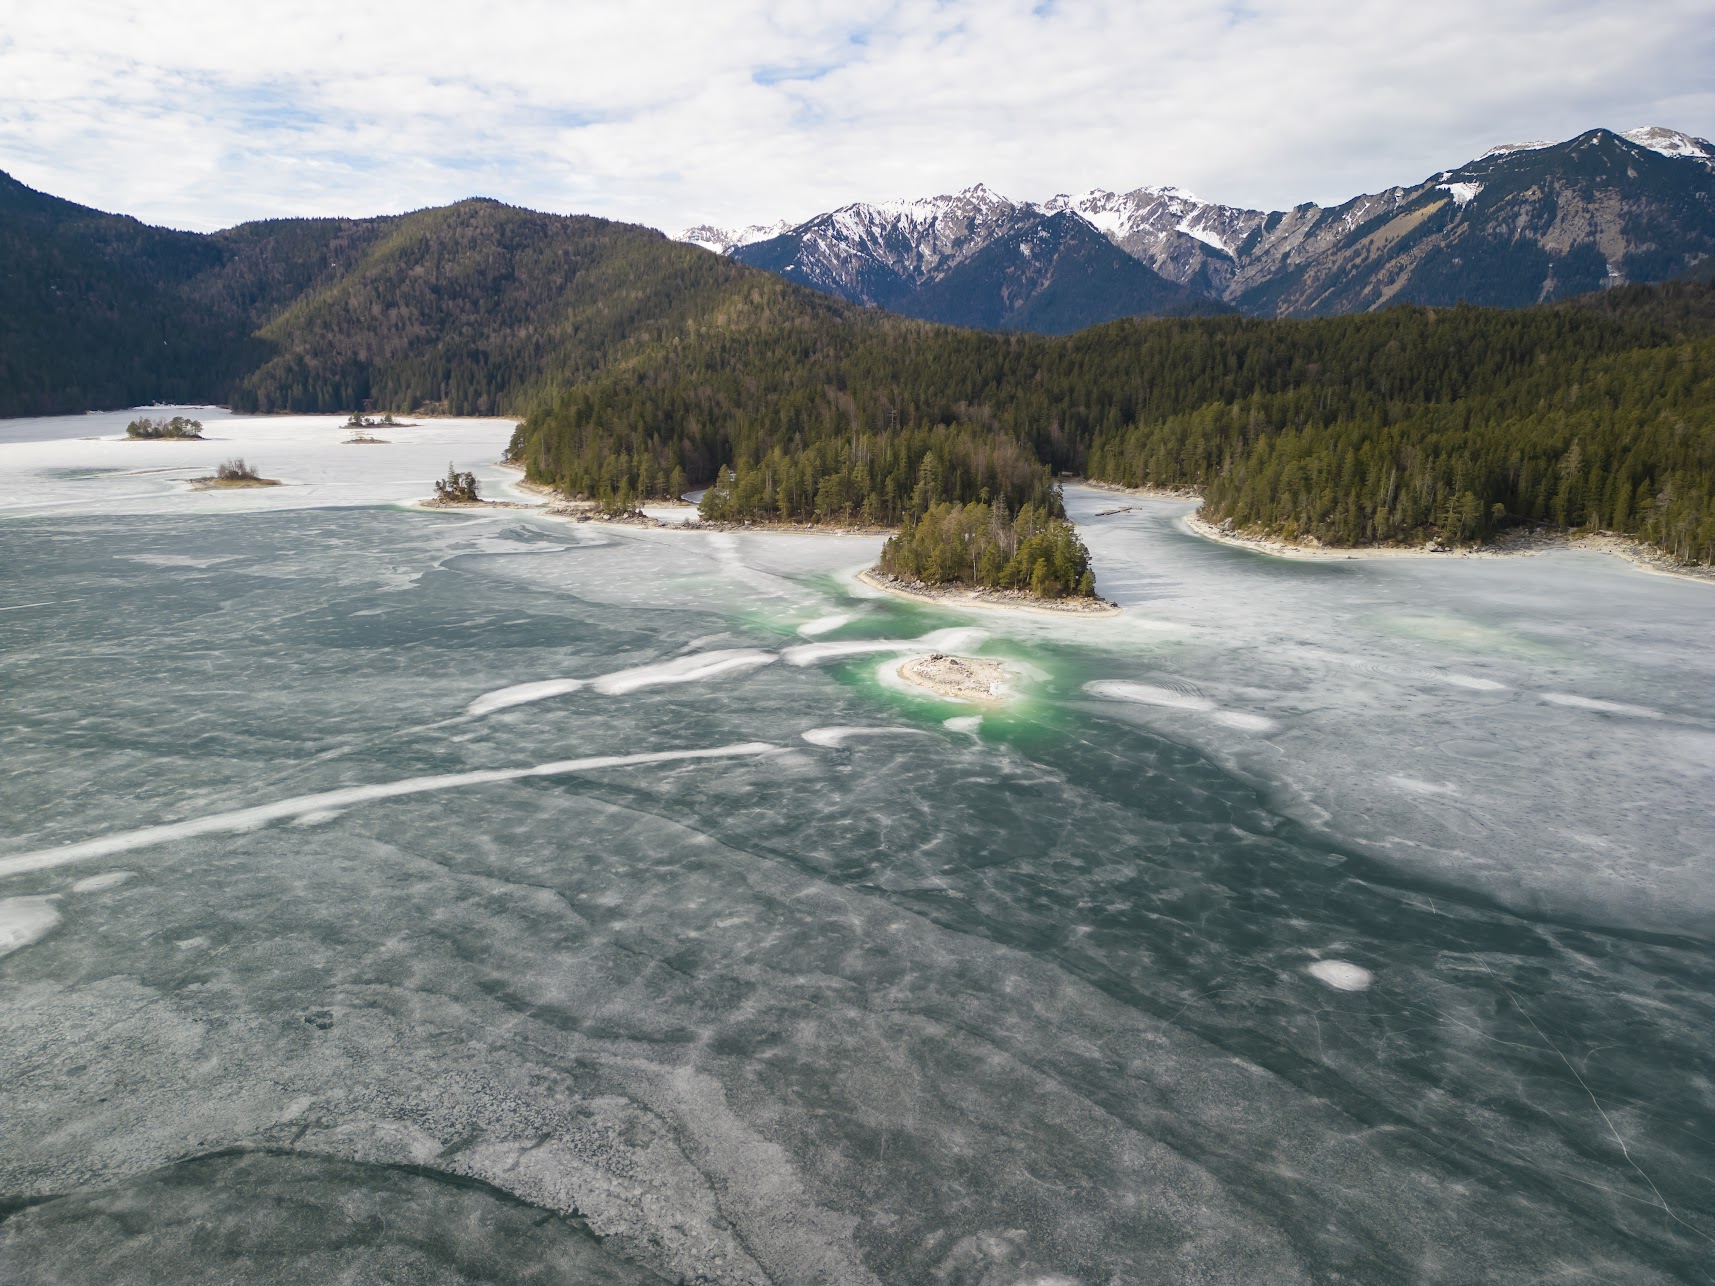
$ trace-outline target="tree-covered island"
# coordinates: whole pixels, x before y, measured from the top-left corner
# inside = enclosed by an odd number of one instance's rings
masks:
[[[127,426],[127,438],[134,440],[200,440],[203,426],[200,421],[180,416],[174,416],[169,419],[158,420],[147,417],[141,417],[130,422]]]

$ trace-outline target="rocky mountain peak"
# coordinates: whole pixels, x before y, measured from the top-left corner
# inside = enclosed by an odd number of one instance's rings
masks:
[[[1715,161],[1715,143],[1661,126],[1642,126],[1622,133],[1620,137],[1665,156],[1701,160],[1706,162]]]

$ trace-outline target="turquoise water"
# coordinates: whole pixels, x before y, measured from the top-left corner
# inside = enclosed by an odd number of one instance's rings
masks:
[[[1715,594],[1601,562],[1285,565],[1184,537],[1165,505],[1089,523],[1104,588],[1129,605],[1119,624],[963,616],[846,593],[838,573],[873,556],[865,542],[620,531],[358,509],[225,516],[33,517],[0,527],[6,769],[0,776],[0,1030],[8,1108],[0,1119],[0,1275],[12,1280],[956,1282],[1705,1280],[1715,1245],[1708,778],[1715,719],[1705,646]],[[888,687],[885,654],[794,650],[958,629],[1034,674],[1010,709],[949,729],[973,711]],[[484,694],[561,678],[581,683],[471,716]]]

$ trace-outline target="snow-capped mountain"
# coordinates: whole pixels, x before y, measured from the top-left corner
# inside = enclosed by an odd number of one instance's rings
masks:
[[[792,225],[785,219],[771,225],[753,225],[741,229],[729,231],[709,225],[698,225],[685,230],[675,239],[701,246],[718,254],[728,254],[741,247],[778,236],[790,230]]]
[[[863,303],[893,308],[924,284],[939,277],[1025,221],[1034,223],[1038,216],[1030,207],[1013,202],[979,184],[956,194],[921,199],[850,205],[808,220],[774,238],[734,251],[737,258],[790,275],[793,279]]]
[[[1689,270],[1715,252],[1715,143],[1663,127],[1649,125],[1620,134],[1598,129],[1561,142],[1536,141],[1498,145],[1461,167],[1327,208],[1311,203],[1272,213],[1206,202],[1174,186],[1061,194],[1039,203],[1011,200],[981,185],[947,196],[846,206],[784,230],[753,228],[737,234],[699,227],[682,236],[801,282],[864,303],[968,324],[1023,325],[1029,304],[1015,299],[1010,321],[976,320],[993,314],[992,300],[977,309],[967,287],[943,284],[994,245],[1009,244],[1007,255],[1025,259],[1031,236],[1051,218],[1071,216],[1151,273],[1139,279],[1120,258],[1096,269],[1100,256],[1060,225],[1055,244],[1078,244],[1078,279],[1103,300],[1080,313],[1065,282],[1053,285],[1062,321],[1128,307],[1133,312],[1179,312],[1199,298],[1264,315],[1303,315],[1371,308],[1396,300],[1516,305],[1631,281],[1657,280]],[[1104,272],[1124,277],[1131,304],[1095,284]],[[939,302],[929,314],[919,298]]]
[[[1072,330],[1121,316],[1185,311],[1198,307],[1224,309],[1181,285],[1163,279],[1077,215],[1010,200],[979,184],[954,194],[928,198],[846,206],[810,220],[772,238],[737,246],[728,252],[740,260],[861,303],[952,324],[1055,331]]]

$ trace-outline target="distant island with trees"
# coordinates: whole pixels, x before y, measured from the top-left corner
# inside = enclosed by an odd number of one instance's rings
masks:
[[[127,426],[127,438],[134,440],[200,440],[203,426],[200,421],[174,415],[171,419],[159,420],[143,417],[131,421]]]
[[[241,457],[234,457],[219,464],[214,475],[195,479],[191,483],[193,489],[201,490],[266,487],[283,485],[277,480],[263,477]]]

